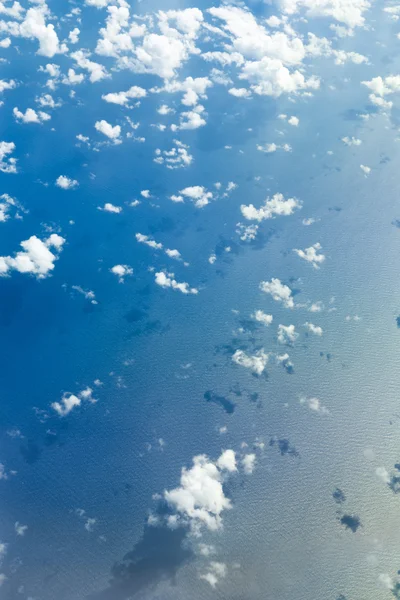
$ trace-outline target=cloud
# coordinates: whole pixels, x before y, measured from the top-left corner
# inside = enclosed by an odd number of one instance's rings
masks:
[[[286,143],[282,145],[278,145],[275,143],[267,143],[263,145],[257,145],[257,150],[267,154],[270,154],[275,152],[278,150],[282,150],[286,152],[291,152],[292,150],[291,146],[290,145]]]
[[[158,147],[155,151],[155,155],[154,162],[158,164],[164,164],[168,169],[173,170],[190,166],[193,161],[193,156],[188,151],[190,147],[178,140],[174,140],[175,146],[168,150],[161,151]]]
[[[98,209],[99,210],[112,213],[118,214],[122,212],[122,207],[114,205],[112,203],[106,202],[103,207],[97,207]]]
[[[279,323],[278,330],[277,339],[279,343],[291,345],[295,342],[299,335],[295,330],[295,326],[293,325],[285,326]]]
[[[114,143],[121,143],[120,136],[121,132],[121,128],[119,125],[113,126],[103,119],[95,123],[95,129],[110,139],[114,141]]]
[[[342,138],[342,142],[346,145],[349,146],[359,146],[363,143],[362,142],[361,140],[354,137],[351,137],[351,138],[348,136]]]
[[[294,303],[291,289],[276,278],[272,278],[270,282],[266,281],[262,281],[260,284],[260,288],[263,292],[271,295],[274,300],[278,302],[282,302],[286,308],[294,308]]]
[[[14,89],[16,86],[17,85],[15,81],[13,80],[5,81],[7,80],[0,80],[0,94],[2,93],[6,90]]]
[[[148,236],[140,233],[137,233],[135,236],[137,241],[146,245],[154,249],[160,249],[160,251],[163,247],[163,244],[159,243],[152,239]]]
[[[55,266],[56,261],[64,243],[65,239],[58,235],[53,233],[48,238],[43,241],[36,236],[31,236],[28,240],[21,242],[22,251],[17,252],[14,257],[8,256],[0,256],[0,276],[5,276],[14,270],[23,273],[27,273],[35,275],[39,278],[44,278],[49,275]],[[49,249],[51,248],[55,249],[56,255]]]
[[[75,180],[63,175],[61,175],[57,178],[56,183],[56,185],[61,188],[65,190],[68,190],[76,188],[79,184],[77,180]]]
[[[146,97],[147,92],[144,88],[137,86],[133,86],[125,92],[110,93],[102,95],[102,99],[106,102],[116,104],[122,106],[126,106],[131,99],[140,99]]]
[[[261,310],[256,310],[251,316],[252,318],[266,326],[268,326],[272,323],[273,319],[273,315],[267,314]]]
[[[190,186],[183,189],[179,192],[180,196],[172,196],[169,198],[175,202],[183,202],[183,196],[192,200],[197,208],[202,208],[208,204],[213,197],[213,193],[209,191],[203,186]]]
[[[27,531],[28,527],[29,526],[25,525],[20,524],[17,520],[17,522],[15,522],[15,531],[18,536],[24,536],[26,531]]]
[[[313,244],[314,245],[303,250],[301,249],[295,249],[293,250],[299,257],[312,264],[315,269],[319,269],[321,264],[325,261],[326,256],[322,254],[318,254],[318,252],[322,247],[320,243]]]
[[[25,17],[22,23],[16,23],[14,20],[7,23],[1,22],[3,32],[8,31],[11,36],[18,36],[30,39],[37,39],[39,43],[39,47],[37,54],[52,58],[55,54],[67,52],[67,48],[65,44],[60,45],[58,37],[53,24],[46,24],[45,16],[49,16],[50,12],[45,2],[42,2],[40,6],[27,9]]]
[[[265,353],[264,349],[262,348],[253,355],[249,355],[242,350],[236,350],[232,357],[233,362],[241,366],[243,366],[251,370],[254,374],[261,375],[264,371],[269,359],[269,354]]]
[[[96,403],[97,401],[93,396],[93,391],[89,386],[79,392],[78,395],[73,394],[68,392],[65,392],[62,397],[60,402],[54,402],[50,405],[57,413],[61,417],[67,416],[73,409],[80,406],[83,399],[91,403]]]
[[[316,397],[306,398],[305,396],[301,396],[300,398],[300,402],[301,404],[305,404],[311,410],[315,412],[317,412],[321,414],[329,414],[329,410],[321,404],[321,401],[317,398]]]
[[[366,176],[370,174],[371,170],[371,168],[362,164],[361,163],[360,167],[362,171],[363,171]]]
[[[178,283],[174,278],[174,274],[162,271],[155,273],[155,280],[156,284],[164,288],[170,288],[179,291],[184,294],[198,294],[198,288],[191,288],[188,283],[184,282]]]
[[[200,535],[202,527],[214,531],[222,528],[222,513],[231,508],[231,503],[224,493],[223,484],[227,475],[232,472],[232,466],[236,467],[233,462],[232,451],[229,451],[229,460],[227,456],[228,451],[224,451],[216,462],[211,461],[206,455],[198,455],[193,458],[193,466],[189,469],[183,466],[179,487],[169,491],[165,491],[163,496],[167,503],[176,513],[178,523],[187,524],[195,535]]]
[[[133,270],[130,266],[118,264],[114,266],[109,270],[118,277],[120,283],[124,283],[124,278],[133,274]]]
[[[384,99],[387,95],[391,95],[400,91],[400,75],[390,75],[386,77],[377,76],[368,81],[363,81],[360,83],[370,89],[372,93],[369,96],[369,100],[375,105],[384,109],[390,109],[392,106],[392,102]]]
[[[255,466],[256,459],[256,455],[253,453],[249,453],[251,454],[246,454],[241,460],[244,471],[245,474],[249,475],[253,473]]]
[[[24,212],[28,212],[24,210],[24,209],[16,199],[11,197],[9,194],[2,194],[0,197],[0,222],[6,222],[10,218],[10,214],[13,208],[14,218],[21,219],[22,217],[19,211]]]
[[[14,142],[10,142],[0,141],[0,171],[6,173],[13,173],[13,174],[17,173],[17,169],[16,162],[17,164],[17,159],[13,157],[8,156],[15,150],[15,146]]]
[[[295,198],[291,198],[285,199],[281,193],[277,193],[271,198],[267,197],[263,205],[258,210],[253,204],[247,205],[241,205],[240,209],[244,218],[248,220],[255,220],[260,222],[266,219],[270,219],[276,216],[290,216],[296,209],[300,209],[302,207],[302,203]]]
[[[279,0],[279,5],[284,13],[291,15],[296,13],[303,8],[309,17],[321,17],[334,19],[350,28],[360,27],[364,25],[365,20],[363,13],[369,9],[371,5],[368,0],[347,0],[344,2],[341,0],[322,0],[317,3],[312,0]]]
[[[208,564],[206,573],[200,574],[199,578],[205,581],[210,584],[212,588],[215,588],[221,579],[225,578],[227,573],[227,568],[225,564],[220,562],[212,561]]]
[[[50,115],[46,113],[41,111],[37,112],[31,108],[26,109],[25,113],[23,113],[16,107],[14,107],[13,112],[15,119],[19,121],[27,124],[32,123],[40,124],[51,119]]]
[[[81,50],[71,53],[71,58],[75,60],[77,64],[80,68],[88,71],[90,75],[89,80],[93,83],[97,82],[110,77],[104,66],[89,59],[90,54]]]
[[[304,327],[306,327],[308,332],[318,336],[322,336],[323,332],[323,329],[319,326],[314,325],[313,323],[307,322],[305,324],[304,322]]]

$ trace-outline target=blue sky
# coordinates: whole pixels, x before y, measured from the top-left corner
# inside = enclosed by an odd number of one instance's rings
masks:
[[[0,477],[0,595],[7,600],[239,599],[383,599],[399,595],[398,506],[398,260],[399,244],[398,169],[400,66],[398,56],[400,6],[394,2],[289,0],[237,2],[89,0],[80,3],[0,1],[1,121],[0,152],[0,326],[1,330]]]

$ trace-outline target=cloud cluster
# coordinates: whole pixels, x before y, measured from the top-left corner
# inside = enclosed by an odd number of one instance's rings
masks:
[[[26,273],[34,275],[38,278],[44,278],[52,272],[55,266],[55,262],[62,247],[66,240],[57,234],[53,233],[48,238],[43,241],[36,236],[32,236],[27,240],[21,242],[22,251],[17,252],[14,257],[8,256],[0,256],[0,276],[7,276],[13,271],[17,271],[21,273]],[[49,249],[53,249],[54,253]]]

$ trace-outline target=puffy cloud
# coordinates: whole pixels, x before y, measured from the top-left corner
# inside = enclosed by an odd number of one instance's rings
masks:
[[[61,106],[61,102],[56,102],[53,97],[49,94],[43,94],[43,95],[37,98],[36,97],[36,102],[42,107],[55,108]]]
[[[106,78],[110,77],[106,70],[104,66],[89,59],[90,54],[81,50],[71,53],[71,58],[75,60],[78,66],[82,69],[87,70],[90,74],[89,78],[92,83],[94,83]]]
[[[393,590],[395,585],[393,580],[388,574],[384,573],[379,575],[378,580],[379,584],[384,588],[389,590]]]
[[[207,121],[203,118],[204,112],[204,107],[201,105],[196,105],[192,110],[180,113],[180,121],[178,125],[176,124],[171,125],[171,131],[184,130],[190,130],[197,129],[205,125]]]
[[[178,140],[174,140],[175,146],[168,150],[161,151],[158,147],[155,151],[155,155],[154,162],[158,164],[164,164],[168,169],[173,170],[190,166],[193,160],[193,156],[188,151],[190,147]]]
[[[392,102],[384,100],[385,96],[400,92],[400,75],[391,75],[386,77],[377,76],[369,81],[361,81],[362,85],[368,87],[372,92],[369,96],[370,101],[377,106],[384,109],[390,109],[392,106]]]
[[[112,203],[106,202],[103,207],[98,207],[98,209],[103,211],[113,213],[118,214],[122,212],[122,207],[114,205]]]
[[[229,449],[222,452],[216,463],[219,469],[228,471],[229,472],[233,472],[237,471],[236,460],[236,456],[234,450]]]
[[[74,44],[78,43],[79,39],[80,29],[75,27],[71,32],[70,30],[69,36],[68,36],[71,43]]]
[[[18,218],[18,219],[22,218],[21,213],[20,215],[19,208],[22,212],[26,212],[16,199],[11,197],[9,194],[2,194],[0,197],[0,222],[6,222],[10,217],[10,213],[13,208],[14,214],[14,218]]]
[[[314,397],[308,398],[304,397],[306,396],[301,396],[300,398],[300,402],[301,404],[305,404],[309,409],[315,412],[317,412],[321,414],[329,414],[329,410],[324,406],[322,405],[320,400],[319,399]]]
[[[273,320],[273,316],[269,314],[267,314],[261,310],[256,310],[251,316],[257,321],[261,323],[266,326],[268,326],[271,324]]]
[[[236,233],[239,234],[241,240],[245,242],[252,241],[256,239],[259,227],[259,225],[253,224],[254,225],[249,225],[247,226],[241,223],[237,223],[236,225],[237,229],[236,228]]]
[[[77,180],[75,180],[63,175],[61,175],[57,178],[56,183],[56,185],[61,188],[65,190],[68,190],[76,188],[79,184]]]
[[[124,283],[124,278],[133,274],[133,270],[130,266],[118,264],[114,266],[109,270],[118,277],[120,283]]]
[[[371,168],[367,166],[361,164],[360,167],[362,171],[363,171],[366,176],[370,174],[371,170]]]
[[[60,45],[58,37],[53,24],[46,24],[46,18],[49,14],[48,7],[44,1],[39,6],[28,9],[22,22],[18,23],[14,21],[10,21],[6,23],[4,21],[0,22],[0,30],[4,32],[8,31],[11,36],[17,36],[32,39],[37,39],[39,43],[39,47],[37,54],[48,57],[52,57],[58,53],[64,53],[68,50],[64,43]]]
[[[299,257],[312,264],[315,269],[319,269],[321,264],[325,261],[326,256],[322,254],[318,254],[318,252],[322,247],[320,243],[317,243],[303,250],[301,249],[295,249],[293,250]]]
[[[352,137],[347,136],[342,138],[342,141],[345,145],[350,146],[359,146],[363,143],[362,142],[360,139],[353,137]]]
[[[253,453],[249,453],[251,454],[246,454],[242,459],[242,464],[245,474],[249,475],[253,473],[255,466],[256,459],[256,455]]]
[[[61,417],[67,416],[73,409],[81,405],[83,399],[91,403],[94,403],[98,401],[93,397],[93,391],[89,386],[79,392],[78,395],[75,395],[67,392],[63,394],[60,402],[54,402],[50,405],[57,413]]]
[[[51,119],[50,115],[46,113],[41,111],[37,112],[31,108],[26,109],[25,113],[23,113],[16,107],[14,107],[13,112],[15,119],[19,121],[25,123],[33,123],[40,124],[47,120]]]
[[[15,531],[18,536],[24,536],[26,531],[27,531],[28,527],[27,525],[23,525],[17,521],[14,526],[15,527]]]
[[[148,246],[154,249],[161,249],[163,248],[163,244],[159,243],[152,239],[148,236],[140,233],[137,233],[135,236],[137,241],[140,243],[146,244]]]
[[[188,198],[193,201],[195,206],[198,208],[202,208],[208,204],[213,197],[213,193],[209,191],[203,186],[190,186],[183,189],[179,192],[180,196],[172,196],[169,198],[175,202],[181,202],[185,199],[183,197]]]
[[[17,159],[13,157],[8,156],[15,150],[15,146],[14,142],[10,142],[0,141],[0,171],[6,173],[13,173],[13,174],[17,173],[17,169],[16,162],[17,164]]]
[[[184,294],[198,294],[198,288],[191,288],[188,283],[184,282],[178,283],[174,278],[174,274],[161,271],[156,273],[155,274],[155,280],[156,284],[164,288],[170,288],[179,291]]]
[[[231,501],[224,495],[223,485],[226,475],[231,472],[232,462],[227,460],[226,450],[217,461],[213,462],[205,455],[198,455],[193,458],[193,466],[189,469],[184,467],[181,472],[180,486],[163,494],[164,498],[172,509],[177,512],[178,522],[190,525],[193,533],[199,535],[203,526],[213,531],[222,528],[222,515],[223,511],[231,508]],[[230,469],[226,469],[227,463]]]
[[[11,80],[8,81],[4,80],[0,80],[0,93],[2,93],[7,90],[14,89],[16,86],[17,85],[15,81],[11,79]]]
[[[290,145],[286,143],[282,145],[278,145],[275,143],[266,143],[268,144],[261,145],[257,145],[257,150],[263,152],[267,154],[273,153],[280,149],[286,152],[291,152],[292,149]]]
[[[307,322],[303,324],[306,327],[307,331],[313,334],[318,336],[322,336],[323,332],[323,329],[319,326],[314,325],[313,323]]]
[[[262,281],[260,284],[260,289],[265,293],[270,294],[275,301],[282,302],[286,308],[294,308],[294,303],[291,289],[287,285],[283,284],[280,280],[276,278],[272,278],[270,282],[266,281]]]
[[[281,193],[277,193],[271,198],[267,197],[263,205],[258,209],[255,208],[253,204],[247,205],[241,205],[240,209],[244,218],[248,220],[255,220],[260,222],[266,219],[270,219],[276,216],[290,216],[296,209],[300,209],[302,207],[302,203],[295,198],[291,198],[285,199]]]
[[[84,81],[85,77],[85,75],[81,73],[76,73],[74,69],[70,68],[69,68],[66,76],[63,77],[62,82],[63,84],[72,86],[80,84]]]
[[[95,123],[95,129],[116,143],[120,142],[121,127],[119,125],[113,126],[104,119]]]
[[[279,343],[291,345],[295,342],[299,335],[295,330],[295,326],[293,325],[285,326],[279,323],[278,328],[277,339]]]
[[[58,252],[60,252],[65,241],[60,235],[52,233],[48,238],[43,241],[36,236],[32,236],[27,240],[21,242],[22,251],[17,252],[14,257],[8,256],[0,256],[0,276],[5,276],[14,270],[23,273],[27,273],[35,275],[39,278],[43,278],[49,275],[56,265],[54,264],[58,257]],[[53,253],[50,248],[54,249],[57,254]]]
[[[381,466],[376,468],[375,473],[384,483],[389,484],[390,484],[391,480],[390,474],[388,472],[386,468]]]
[[[210,584],[212,588],[215,588],[221,579],[226,577],[227,569],[225,564],[220,562],[215,561],[211,561],[207,567],[207,571],[198,577],[203,580]]]
[[[269,359],[269,355],[265,353],[263,347],[253,355],[249,355],[242,350],[236,350],[232,357],[233,362],[239,365],[247,368],[258,375],[261,375],[265,369]]]
[[[102,95],[102,99],[109,103],[117,104],[123,106],[127,105],[131,99],[138,99],[146,97],[147,93],[145,89],[141,87],[137,86],[133,86],[125,92],[110,93]]]
[[[314,17],[325,17],[333,19],[345,25],[351,29],[364,25],[365,20],[363,13],[370,8],[370,2],[367,0],[320,0],[318,3],[313,0],[279,0],[279,4],[283,12],[290,15],[297,13],[302,7],[305,11],[307,16]]]

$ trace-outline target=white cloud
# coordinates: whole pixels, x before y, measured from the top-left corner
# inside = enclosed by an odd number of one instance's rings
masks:
[[[294,308],[294,303],[291,289],[287,285],[283,284],[280,280],[276,278],[272,278],[270,282],[266,281],[262,281],[260,284],[260,289],[265,293],[270,294],[275,301],[282,302],[286,308]]]
[[[179,291],[184,294],[198,294],[198,288],[191,288],[188,283],[184,282],[178,283],[174,278],[174,274],[161,271],[156,273],[155,274],[155,280],[156,284],[164,288],[170,288]]]
[[[79,184],[77,180],[75,180],[63,175],[61,175],[57,178],[56,183],[56,185],[61,188],[65,190],[68,190],[76,188]]]
[[[89,59],[90,54],[82,50],[78,50],[70,55],[72,59],[74,59],[80,68],[86,70],[90,73],[89,79],[93,83],[100,81],[103,79],[110,77],[106,70],[104,66]]]
[[[265,349],[261,349],[254,354],[255,355],[250,355],[241,350],[236,350],[232,357],[233,362],[239,365],[247,368],[258,375],[261,375],[265,369],[269,359],[269,355],[263,351]]]
[[[43,278],[50,274],[55,267],[55,263],[65,241],[60,235],[52,233],[48,238],[43,241],[36,236],[32,236],[20,244],[23,250],[16,253],[14,257],[8,256],[0,256],[0,276],[8,275],[13,270],[23,273],[29,273],[35,275],[39,278]],[[51,248],[55,249],[56,255],[49,249]]]
[[[203,580],[210,584],[212,588],[215,588],[221,579],[226,577],[227,569],[225,564],[220,562],[212,561],[207,565],[207,571],[198,577]]]
[[[74,69],[70,68],[69,68],[66,76],[63,77],[62,82],[63,84],[72,86],[81,84],[84,80],[85,79],[85,75],[81,73],[76,73]]]
[[[24,536],[26,531],[27,531],[28,527],[29,526],[25,525],[20,524],[17,520],[17,522],[15,522],[15,531],[18,536]]]
[[[79,39],[79,36],[80,32],[79,28],[76,27],[72,30],[71,30],[68,36],[69,37],[70,43],[74,44],[78,43]]]
[[[361,163],[360,167],[362,171],[363,171],[366,176],[370,174],[371,170],[371,168],[362,164]]]
[[[50,115],[46,113],[41,111],[37,112],[33,109],[29,108],[23,113],[16,107],[14,107],[13,112],[15,119],[21,122],[26,123],[33,123],[40,124],[50,119]]]
[[[245,474],[249,475],[253,473],[255,466],[256,459],[256,455],[253,453],[249,453],[251,454],[246,454],[242,459],[242,464]]]
[[[373,92],[369,96],[370,101],[375,105],[381,108],[390,110],[392,106],[392,102],[384,100],[385,96],[400,92],[400,75],[391,75],[386,77],[377,76],[369,81],[362,81],[361,84],[367,87]]]
[[[7,90],[14,89],[16,86],[17,85],[15,81],[13,80],[5,81],[7,80],[0,80],[0,93],[2,93]]]
[[[216,463],[219,469],[228,471],[229,472],[233,472],[237,471],[236,460],[236,456],[234,450],[229,449],[222,452]]]
[[[352,137],[347,136],[342,138],[342,141],[345,145],[350,146],[359,146],[363,143],[362,142],[360,139],[353,137]]]
[[[313,334],[318,336],[322,336],[323,332],[323,329],[319,326],[314,325],[313,323],[307,322],[303,324],[307,329],[307,331]]]
[[[329,414],[329,410],[321,404],[321,401],[317,398],[316,397],[306,398],[305,396],[301,396],[300,398],[300,402],[301,404],[305,404],[311,410],[315,412],[317,412],[321,414]]]
[[[205,125],[206,121],[203,117],[205,108],[201,105],[196,105],[192,110],[180,113],[180,122],[178,125],[174,124],[170,126],[172,131],[183,130],[192,130],[197,129]]]
[[[104,119],[95,123],[95,129],[116,143],[120,142],[121,127],[119,125],[113,126]]]
[[[376,468],[375,473],[384,483],[389,484],[391,479],[389,474],[386,468],[381,466]]]
[[[15,146],[14,142],[10,142],[0,141],[0,171],[6,173],[13,173],[13,174],[17,173],[17,165],[16,167],[17,159],[8,156],[15,150]]]
[[[189,186],[179,191],[180,196],[172,196],[170,199],[176,202],[183,202],[183,196],[192,200],[197,208],[202,208],[208,204],[213,197],[213,193],[209,191],[203,186]]]
[[[304,8],[307,16],[312,17],[321,17],[330,18],[344,24],[351,29],[357,27],[363,26],[365,21],[363,13],[370,8],[370,2],[367,0],[320,0],[318,3],[313,0],[279,0],[279,4],[284,13],[291,15],[297,13],[300,9]]]
[[[114,205],[112,203],[106,202],[103,207],[98,207],[98,209],[103,211],[118,214],[122,212],[122,207]]]
[[[380,574],[378,578],[378,581],[380,585],[384,588],[389,590],[393,590],[394,586],[394,584],[393,580],[389,575],[385,573],[386,574]]]
[[[117,104],[123,106],[127,106],[131,99],[138,99],[146,97],[147,93],[145,89],[141,87],[137,86],[133,86],[125,92],[107,93],[109,94],[102,95],[102,99],[107,102]]]
[[[252,97],[251,91],[246,88],[229,88],[228,93],[237,98],[243,98],[247,99]]]
[[[60,402],[54,402],[50,405],[57,413],[61,417],[67,416],[73,409],[81,405],[83,399],[91,403],[95,403],[98,401],[92,396],[93,391],[89,386],[79,392],[78,395],[73,394],[68,392],[65,392],[62,397]]]
[[[193,156],[188,151],[190,147],[178,140],[174,140],[175,146],[168,150],[161,151],[158,147],[155,151],[155,155],[154,162],[158,164],[164,164],[168,169],[173,170],[190,166],[193,160]]]
[[[120,283],[123,283],[126,276],[130,276],[133,274],[133,270],[130,266],[118,264],[114,266],[109,270],[118,277]]]
[[[312,264],[315,269],[319,269],[321,264],[325,261],[326,256],[322,254],[318,254],[318,252],[322,247],[320,243],[315,243],[315,244],[303,250],[301,249],[295,249],[293,250],[299,257]]]
[[[22,217],[19,211],[24,212],[28,212],[24,210],[24,209],[16,199],[11,197],[9,194],[2,194],[0,197],[0,222],[6,222],[10,217],[10,213],[14,208],[14,218],[21,219]]]
[[[279,323],[278,328],[277,339],[279,343],[283,344],[287,344],[291,345],[295,342],[299,335],[295,330],[295,326],[293,325],[285,326]]]
[[[176,511],[178,520],[190,526],[193,533],[200,535],[202,527],[214,531],[222,528],[222,515],[223,511],[231,508],[231,501],[224,495],[223,484],[226,475],[231,471],[226,471],[225,459],[221,465],[219,461],[213,462],[205,455],[198,455],[193,458],[193,466],[189,469],[184,467],[181,473],[180,486],[170,491],[165,491],[163,495],[170,507]]]
[[[285,199],[281,193],[277,193],[271,198],[267,197],[263,205],[257,210],[253,204],[247,205],[241,205],[240,209],[244,218],[248,220],[255,220],[260,222],[266,219],[270,219],[276,216],[289,216],[297,209],[301,209],[302,203],[295,198],[291,198]]]
[[[261,310],[256,310],[251,316],[257,321],[261,323],[266,326],[268,326],[271,324],[273,320],[273,316],[269,314],[267,314]]]
[[[45,1],[37,7],[29,8],[22,23],[18,23],[11,21],[5,24],[1,22],[3,32],[8,30],[10,36],[19,36],[30,39],[37,39],[39,43],[39,49],[36,54],[52,58],[56,53],[64,53],[68,50],[65,44],[60,44],[54,25],[52,23],[46,24],[45,17],[49,15],[49,11]]]
[[[288,123],[293,126],[297,127],[298,126],[300,121],[298,117],[294,116],[292,116],[288,118]]]
[[[160,251],[163,247],[163,244],[159,243],[152,239],[148,236],[140,233],[137,233],[135,236],[137,241],[140,243],[146,244],[148,246],[154,249],[160,249]]]

